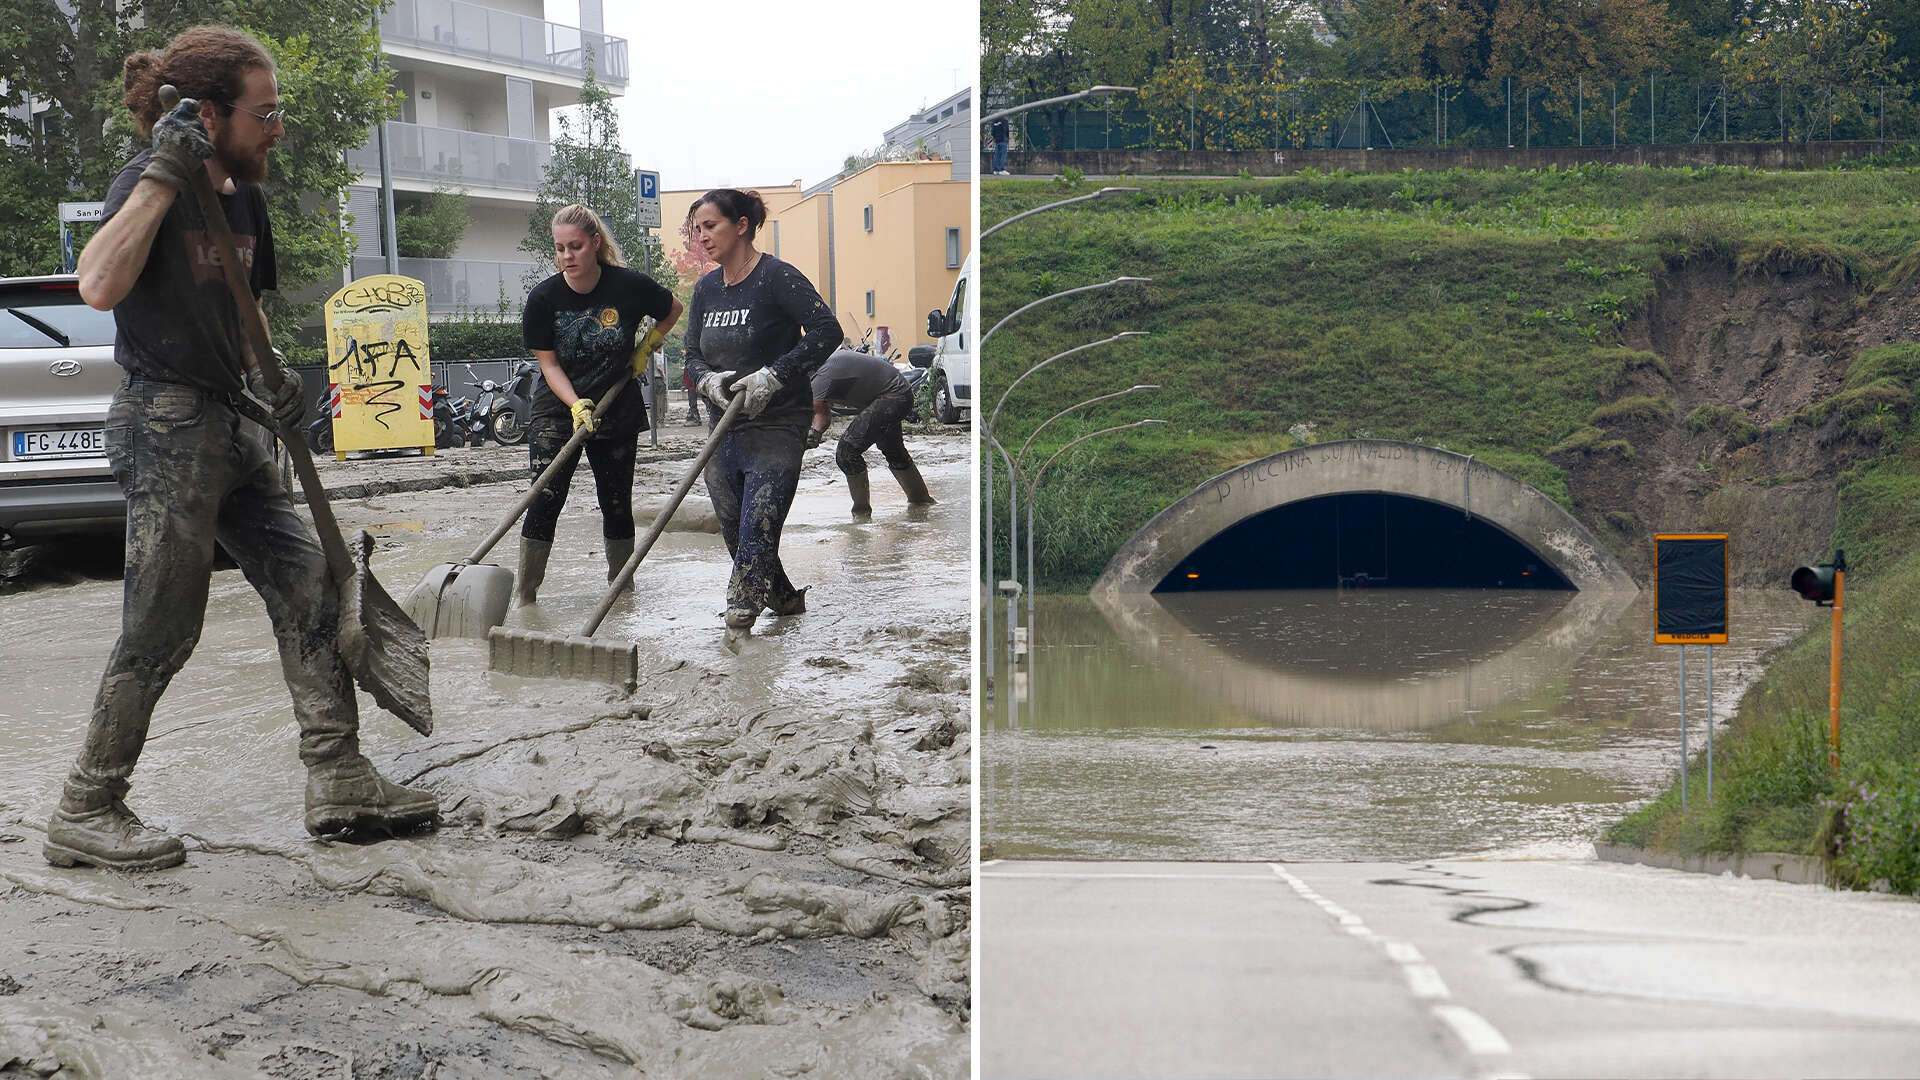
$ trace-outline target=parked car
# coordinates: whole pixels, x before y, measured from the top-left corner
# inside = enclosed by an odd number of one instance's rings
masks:
[[[930,312],[928,316],[928,335],[938,340],[927,381],[931,388],[932,410],[936,419],[942,424],[957,424],[965,420],[973,405],[972,360],[976,326],[973,313],[968,310],[967,295],[969,281],[974,276],[975,256],[970,253],[954,286],[947,310]]]
[[[115,325],[111,313],[93,310],[81,300],[75,275],[0,279],[0,545],[58,534],[122,529],[125,515],[124,497],[105,460],[104,420],[123,373],[113,359]]]

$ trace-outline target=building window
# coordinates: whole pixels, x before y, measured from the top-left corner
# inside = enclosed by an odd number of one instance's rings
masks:
[[[872,232],[874,227],[873,212],[873,205],[869,204],[863,207],[863,222],[865,231]]]
[[[876,305],[875,294],[875,290],[867,290],[865,294],[865,307],[867,317],[871,318],[875,316]]]
[[[956,269],[960,267],[962,262],[961,241],[961,230],[956,227],[946,228],[946,246],[947,268]]]

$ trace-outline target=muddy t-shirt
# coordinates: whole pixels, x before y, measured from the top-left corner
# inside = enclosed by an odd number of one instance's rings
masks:
[[[740,377],[767,366],[783,384],[765,410],[756,417],[736,419],[736,427],[786,427],[802,433],[811,422],[813,395],[809,379],[845,337],[834,315],[800,271],[774,256],[762,253],[753,269],[738,285],[726,286],[721,268],[712,270],[697,282],[688,311],[684,341],[686,362],[696,386],[710,372],[733,371]]]
[[[825,400],[864,410],[882,395],[906,391],[906,381],[894,364],[879,356],[850,349],[841,349],[835,351],[811,378],[814,401]]]
[[[553,350],[577,397],[599,401],[604,392],[629,373],[639,325],[646,316],[662,322],[671,314],[673,295],[647,275],[624,267],[602,265],[599,280],[589,294],[577,293],[558,272],[531,290],[523,314],[523,341],[528,349]],[[623,389],[602,422],[618,429],[635,429],[646,424],[644,402],[637,386]],[[533,412],[540,416],[567,416],[569,410],[540,378],[533,393]]]
[[[191,193],[182,193],[165,213],[144,266],[127,296],[113,309],[117,328],[115,360],[133,375],[196,386],[223,395],[244,389],[243,327],[220,266],[216,240]],[[255,183],[236,182],[233,195],[218,195],[255,298],[278,285],[272,238],[263,189]],[[102,221],[110,220],[127,201],[152,155],[147,149],[122,168],[108,189]]]

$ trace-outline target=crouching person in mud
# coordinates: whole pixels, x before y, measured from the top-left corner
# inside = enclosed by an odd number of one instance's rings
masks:
[[[746,395],[738,415],[705,469],[704,477],[734,564],[728,588],[725,620],[729,645],[748,635],[763,607],[783,616],[805,612],[804,590],[795,589],[782,568],[778,549],[781,531],[796,492],[812,410],[811,376],[845,337],[836,318],[806,278],[793,266],[755,249],[753,239],[767,214],[758,193],[716,188],[695,201],[687,214],[697,240],[718,266],[695,284],[684,338],[686,363],[702,395],[723,410],[734,393]]]
[[[181,34],[162,53],[139,53],[125,61],[125,104],[154,144],[123,167],[109,187],[102,226],[79,260],[80,290],[88,305],[114,311],[117,361],[127,372],[105,423],[108,457],[127,499],[123,625],[101,682],[82,748],[47,830],[44,854],[53,864],[140,870],[179,865],[186,856],[180,839],[143,825],[124,802],[159,697],[192,652],[203,624],[217,539],[266,602],[300,731],[299,754],[307,769],[305,826],[317,836],[357,830],[385,834],[420,827],[437,819],[434,795],[389,783],[359,751],[355,687],[335,644],[340,604],[314,533],[297,514],[255,423],[269,422],[265,412],[242,394],[251,390],[281,421],[300,415],[301,382],[283,367],[280,395],[270,397],[243,358],[243,329],[198,204],[187,190],[192,170],[205,170],[220,198],[255,296],[276,286],[273,238],[262,188],[271,148],[286,132],[273,63],[258,41],[234,29],[201,26]],[[163,116],[156,91],[167,82],[183,95],[177,108]]]
[[[847,348],[835,351],[811,379],[815,413],[807,437],[808,450],[819,446],[831,422],[831,405],[840,404],[861,410],[847,425],[836,446],[835,461],[846,478],[854,518],[865,521],[872,515],[865,450],[877,444],[911,506],[923,506],[935,503],[905,445],[901,423],[912,411],[911,390],[905,378],[891,362],[880,356]]]

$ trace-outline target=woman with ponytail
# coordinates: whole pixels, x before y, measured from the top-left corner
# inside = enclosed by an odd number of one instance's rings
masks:
[[[796,590],[783,571],[778,550],[781,531],[795,494],[812,414],[811,376],[843,340],[842,327],[812,285],[795,267],[756,249],[752,240],[768,214],[759,194],[726,188],[710,191],[692,204],[687,219],[707,256],[719,264],[695,285],[684,342],[687,367],[701,394],[723,409],[734,392],[746,395],[739,414],[706,467],[705,480],[734,563],[724,616],[730,645],[748,634],[763,607],[783,616],[805,611],[804,590]]]
[[[597,423],[592,415],[595,401],[623,380],[637,374],[682,313],[682,303],[648,275],[627,268],[619,246],[593,209],[574,203],[557,212],[551,223],[557,273],[533,288],[523,311],[523,341],[540,364],[542,378],[534,393],[529,439],[531,475],[537,477],[551,464],[577,428],[591,430],[584,447],[596,484],[610,582],[633,553],[635,532],[631,501],[639,433],[649,422],[639,389],[624,389]],[[529,508],[523,523],[517,594],[521,604],[535,603],[580,451],[576,449]],[[643,340],[635,341],[642,320],[651,317],[655,324]]]

